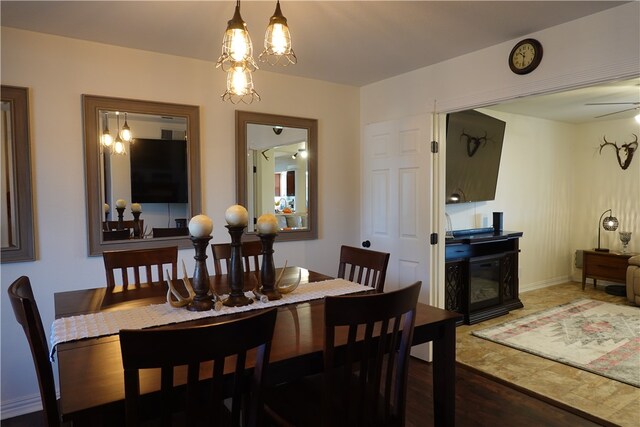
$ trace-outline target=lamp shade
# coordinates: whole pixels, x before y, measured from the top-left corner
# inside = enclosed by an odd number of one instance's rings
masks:
[[[297,63],[297,59],[291,45],[291,38],[289,29],[287,24],[287,20],[282,14],[279,1],[278,1],[273,15],[270,19],[265,35],[264,46],[264,50],[260,55],[260,61],[267,62],[272,65],[280,64],[284,66]]]
[[[603,228],[608,231],[614,231],[618,228],[619,224],[617,217],[609,216],[605,217],[602,223]]]
[[[251,39],[247,27],[240,14],[240,5],[238,1],[236,6],[234,15],[232,19],[228,21],[228,25],[224,35],[222,46],[222,53],[217,62],[217,67],[221,67],[223,71],[227,72],[238,63],[243,63],[245,68],[249,68],[252,72],[258,68],[253,59],[253,52]]]

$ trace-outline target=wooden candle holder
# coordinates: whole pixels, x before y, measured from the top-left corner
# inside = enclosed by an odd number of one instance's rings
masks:
[[[118,214],[117,230],[123,230],[124,228],[123,220],[123,216],[125,209],[126,208],[122,208],[116,207]]]
[[[134,216],[133,227],[133,237],[137,239],[141,238],[141,229],[139,219],[141,212],[132,212],[133,218]]]
[[[225,225],[231,237],[231,246],[230,267],[228,273],[230,292],[230,296],[222,303],[226,306],[235,307],[248,305],[253,303],[253,299],[249,298],[244,295],[244,274],[242,260],[241,239],[244,232],[245,226],[237,226]]]
[[[211,310],[213,306],[212,296],[209,294],[210,288],[210,283],[206,263],[207,256],[206,252],[211,236],[197,237],[192,236],[191,240],[194,246],[196,255],[194,256],[195,262],[195,270],[191,282],[195,295],[192,301],[186,308],[190,311],[204,311]]]
[[[260,274],[261,284],[261,293],[267,296],[269,300],[277,300],[283,297],[275,287],[276,278],[274,261],[273,260],[273,245],[276,235],[276,234],[259,234],[258,235],[261,240],[262,246],[262,261]]]

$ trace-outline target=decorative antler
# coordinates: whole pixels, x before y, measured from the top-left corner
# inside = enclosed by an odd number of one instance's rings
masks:
[[[282,277],[287,265],[287,261],[285,261],[285,265],[281,271],[279,276],[276,282],[275,287],[281,294],[285,294],[293,292],[297,288],[301,281],[301,270],[298,270],[298,277],[295,283],[284,285],[281,282]]]
[[[625,171],[629,166],[633,158],[633,156],[638,147],[638,138],[636,134],[632,134],[635,138],[635,140],[629,143],[625,143],[618,147],[617,142],[610,142],[606,140],[606,136],[603,136],[604,143],[600,145],[600,155],[602,150],[605,146],[610,145],[614,147],[616,151],[617,160],[620,166]],[[622,151],[624,154],[621,158],[621,153]]]
[[[183,307],[187,305],[194,299],[195,293],[186,274],[186,269],[183,262],[183,269],[185,277],[182,279],[189,296],[185,298],[177,291],[173,285],[173,280],[167,268],[166,274],[169,279],[168,282],[167,301],[171,306],[176,308]],[[177,301],[174,301],[171,297],[172,294],[175,297]]]
[[[463,137],[466,138],[467,151],[468,157],[473,157],[479,148],[487,142],[487,133],[485,130],[485,135],[482,137],[475,137],[466,133],[465,134],[464,130],[460,137],[461,141]]]

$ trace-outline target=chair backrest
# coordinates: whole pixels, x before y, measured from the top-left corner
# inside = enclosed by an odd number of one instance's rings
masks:
[[[245,272],[254,271],[260,271],[259,257],[262,252],[262,245],[260,241],[248,241],[246,242],[242,242],[242,247],[243,267]],[[213,259],[214,267],[214,274],[219,275],[228,273],[230,268],[231,248],[231,243],[225,243],[223,244],[212,244]],[[226,271],[223,270],[222,265],[224,261]]]
[[[362,284],[374,288],[379,292],[383,292],[390,254],[354,247],[346,246],[342,245],[341,249],[338,273],[338,277]]]
[[[36,370],[39,386],[42,404],[47,426],[51,427],[60,425],[52,366],[49,359],[49,351],[46,337],[39,312],[28,277],[22,276],[12,283],[8,289],[8,294],[16,319],[23,329],[27,338]]]
[[[103,231],[112,231],[117,230],[118,225],[118,221],[110,220],[108,221],[103,221]],[[132,229],[134,228],[134,220],[123,220],[123,228],[127,228]],[[141,230],[144,230],[144,219],[140,219],[139,221],[139,225]]]
[[[132,284],[138,286],[145,281],[150,284],[155,281],[161,281],[163,277],[163,267],[167,265],[171,265],[171,274],[173,279],[177,279],[177,257],[178,249],[176,245],[171,247],[135,250],[109,251],[103,252],[103,258],[104,262],[108,288],[116,286],[115,274],[115,270],[121,270],[122,286],[126,287]],[[129,282],[129,269],[133,270],[134,282]],[[145,272],[144,280],[141,280],[141,271]]]
[[[416,306],[422,282],[417,282],[412,285],[393,292],[351,296],[325,297],[325,345],[324,349],[325,385],[323,397],[325,420],[324,425],[374,426],[404,426],[409,356],[415,321]],[[344,336],[337,329],[348,329],[347,343],[337,342],[336,337]],[[386,335],[379,332],[386,331]]]
[[[104,231],[102,232],[104,241],[122,240],[126,240],[130,238],[131,234],[131,230],[128,228],[126,228],[122,230],[116,230]]]
[[[120,330],[120,341],[124,371],[126,420],[128,426],[136,426],[141,419],[149,416],[141,416],[140,381],[141,370],[161,368],[161,410],[151,414],[152,418],[160,418],[165,422],[171,419],[174,400],[174,367],[187,366],[186,381],[186,408],[178,408],[186,414],[186,425],[219,425],[223,409],[223,399],[232,395],[231,416],[231,425],[239,427],[241,413],[244,425],[256,426],[262,418],[262,390],[268,363],[272,337],[278,309],[273,308],[251,316],[212,325],[173,329]],[[251,379],[246,370],[247,351],[254,349],[257,356]],[[201,370],[211,373],[211,384],[204,387],[198,378]],[[227,362],[235,364],[231,380],[225,378],[225,357]],[[205,366],[203,362],[213,361],[213,367]],[[235,359],[227,357],[236,355]]]
[[[152,230],[153,237],[165,237],[184,236],[189,236],[189,231],[187,227],[173,228],[158,228],[154,227]]]

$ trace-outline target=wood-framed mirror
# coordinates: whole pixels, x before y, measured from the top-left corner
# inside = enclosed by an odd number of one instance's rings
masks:
[[[192,247],[187,226],[189,218],[201,212],[201,198],[199,144],[199,106],[86,95],[82,96],[83,104],[88,234],[89,255],[96,256],[107,250],[138,249],[176,245],[181,248]],[[130,139],[124,134],[125,129],[130,131]]]
[[[249,213],[249,222],[246,233],[249,237],[256,236],[256,220],[262,213],[274,213],[278,219],[279,229],[277,241],[288,241],[316,239],[318,235],[317,206],[317,161],[318,121],[313,119],[243,111],[236,111],[236,169],[237,203],[246,207]]]
[[[30,149],[29,100],[29,88],[2,85],[1,89],[2,133],[1,151],[2,189],[0,232],[1,240],[1,263],[35,260],[35,245],[33,215],[32,189]]]

